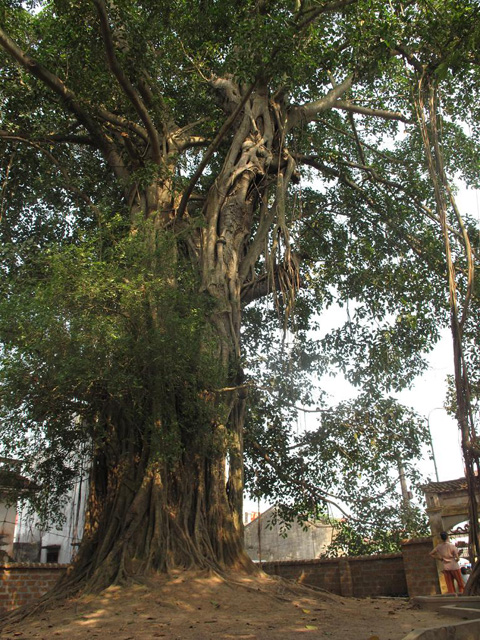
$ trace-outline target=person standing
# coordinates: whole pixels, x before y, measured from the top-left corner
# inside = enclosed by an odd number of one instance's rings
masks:
[[[458,563],[459,555],[458,549],[454,544],[450,542],[447,532],[443,531],[440,535],[442,542],[433,549],[429,555],[434,558],[441,560],[443,564],[443,575],[444,573],[448,593],[456,593],[454,581],[456,582],[459,594],[464,592],[464,584],[461,573],[460,567]]]

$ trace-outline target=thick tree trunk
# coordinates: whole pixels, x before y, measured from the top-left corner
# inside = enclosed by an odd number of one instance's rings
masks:
[[[153,365],[150,369],[150,396],[141,410],[122,411],[119,407],[105,407],[98,419],[102,426],[93,463],[91,487],[85,535],[74,569],[65,579],[66,583],[97,590],[128,577],[178,567],[240,568],[253,571],[255,567],[244,551],[242,515],[243,505],[243,434],[246,394],[242,376],[240,339],[242,287],[251,276],[261,241],[263,249],[269,228],[276,227],[276,242],[284,227],[283,196],[292,172],[292,163],[285,159],[279,111],[272,108],[266,91],[257,91],[250,98],[238,123],[223,167],[208,194],[203,211],[205,227],[190,237],[190,248],[201,277],[200,288],[211,300],[205,340],[198,350],[208,349],[218,368],[221,385],[218,389],[185,389],[193,402],[204,402],[209,408],[209,419],[195,426],[182,424],[180,417],[174,431],[166,433],[157,388],[162,384]],[[132,224],[142,211],[150,221],[152,267],[154,272],[156,238],[171,221],[174,210],[171,183],[152,186],[132,200]],[[162,331],[162,321],[154,302],[150,302],[150,324],[155,331]],[[252,221],[256,211],[262,212],[257,237],[251,242]],[[275,192],[275,205],[271,211],[267,208],[268,190],[272,184]],[[170,398],[173,411],[182,398]],[[277,158],[274,172],[270,168],[272,158]]]
[[[89,589],[100,589],[131,576],[143,575],[152,571],[167,571],[175,567],[220,569],[225,568],[252,569],[243,549],[242,530],[228,502],[225,478],[222,447],[220,443],[216,454],[208,456],[185,452],[172,468],[165,462],[151,463],[144,469],[133,460],[123,460],[121,464],[105,469],[107,461],[98,457],[95,461],[95,468],[84,542],[73,573],[69,578],[86,582]],[[218,439],[223,441],[223,435],[219,429]]]
[[[85,535],[73,570],[64,583],[98,590],[118,581],[156,571],[167,571],[175,567],[224,569],[233,568],[253,571],[254,567],[244,550],[242,514],[243,494],[243,432],[245,397],[238,385],[239,375],[237,346],[239,342],[239,321],[232,322],[231,314],[217,308],[210,318],[207,341],[209,350],[216,343],[215,361],[220,363],[224,389],[202,391],[185,384],[184,397],[168,398],[167,412],[156,394],[162,382],[154,366],[150,367],[149,385],[151,396],[140,410],[107,404],[99,418],[101,438],[98,442],[93,462]],[[182,422],[183,406],[198,406],[204,407],[194,415],[206,415],[202,423]],[[166,413],[177,415],[168,426],[162,418]],[[161,330],[161,318],[153,317],[152,323]]]

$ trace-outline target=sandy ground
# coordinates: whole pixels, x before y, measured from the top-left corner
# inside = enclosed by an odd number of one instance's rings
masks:
[[[114,638],[118,640],[149,640],[155,638],[209,640],[213,639],[258,640],[312,640],[321,638],[331,640],[400,640],[410,631],[460,620],[413,608],[406,599],[374,598],[361,599],[347,598],[313,590],[269,576],[251,577],[235,576],[226,580],[212,574],[183,572],[169,577],[156,577],[145,584],[125,587],[112,587],[97,596],[85,596],[67,601],[54,609],[41,612],[20,622],[0,621],[0,638],[13,640],[33,638],[44,640],[63,638],[70,640],[101,638]]]

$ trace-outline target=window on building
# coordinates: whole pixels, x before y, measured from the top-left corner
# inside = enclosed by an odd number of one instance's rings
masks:
[[[46,563],[58,563],[60,551],[60,545],[50,545],[45,547],[46,551]]]

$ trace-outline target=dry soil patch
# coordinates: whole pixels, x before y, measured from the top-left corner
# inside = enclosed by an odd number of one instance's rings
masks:
[[[112,587],[97,596],[85,596],[67,601],[61,605],[16,623],[4,622],[0,637],[11,640],[64,638],[70,640],[92,640],[96,638],[122,640],[149,640],[159,638],[171,640],[231,640],[313,640],[319,638],[331,640],[400,640],[412,630],[459,621],[433,612],[413,608],[406,599],[369,598],[365,599],[347,598],[316,591],[270,576],[236,577],[225,580],[213,574],[182,572],[169,577],[157,577],[144,584],[125,587]]]

